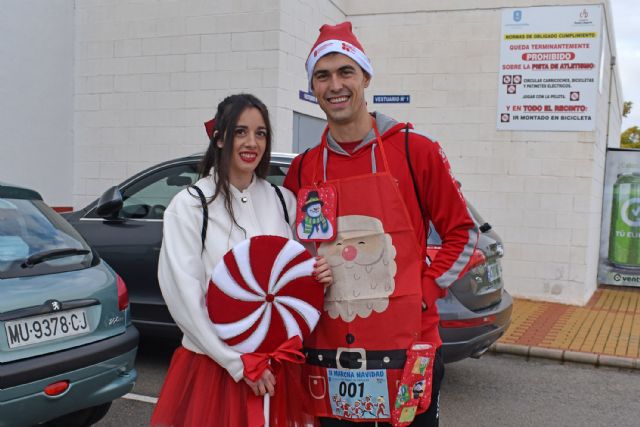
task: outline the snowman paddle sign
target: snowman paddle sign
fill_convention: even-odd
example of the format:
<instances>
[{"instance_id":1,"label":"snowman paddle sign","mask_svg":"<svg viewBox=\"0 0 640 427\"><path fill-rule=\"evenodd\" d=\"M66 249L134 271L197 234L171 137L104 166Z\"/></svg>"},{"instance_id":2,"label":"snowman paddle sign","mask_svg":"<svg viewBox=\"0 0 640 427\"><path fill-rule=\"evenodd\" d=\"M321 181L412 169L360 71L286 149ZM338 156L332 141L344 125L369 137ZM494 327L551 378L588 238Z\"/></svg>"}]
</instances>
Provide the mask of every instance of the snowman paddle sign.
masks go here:
<instances>
[{"instance_id":1,"label":"snowman paddle sign","mask_svg":"<svg viewBox=\"0 0 640 427\"><path fill-rule=\"evenodd\" d=\"M336 235L336 217L337 209L335 188L329 185L322 185L324 186L302 188L298 191L296 218L296 235L299 241L304 242L317 242L332 241Z\"/></svg>"}]
</instances>

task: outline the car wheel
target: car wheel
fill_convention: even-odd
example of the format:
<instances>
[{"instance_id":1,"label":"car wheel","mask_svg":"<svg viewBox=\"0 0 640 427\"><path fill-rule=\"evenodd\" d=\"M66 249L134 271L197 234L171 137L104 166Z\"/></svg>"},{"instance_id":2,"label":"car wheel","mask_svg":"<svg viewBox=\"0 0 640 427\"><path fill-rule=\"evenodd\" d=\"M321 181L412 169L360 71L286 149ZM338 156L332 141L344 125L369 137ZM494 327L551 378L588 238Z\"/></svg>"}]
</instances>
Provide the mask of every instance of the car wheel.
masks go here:
<instances>
[{"instance_id":1,"label":"car wheel","mask_svg":"<svg viewBox=\"0 0 640 427\"><path fill-rule=\"evenodd\" d=\"M62 416L50 421L45 424L46 427L88 427L98 422L105 416L109 409L112 402L109 402L104 404L91 407Z\"/></svg>"}]
</instances>

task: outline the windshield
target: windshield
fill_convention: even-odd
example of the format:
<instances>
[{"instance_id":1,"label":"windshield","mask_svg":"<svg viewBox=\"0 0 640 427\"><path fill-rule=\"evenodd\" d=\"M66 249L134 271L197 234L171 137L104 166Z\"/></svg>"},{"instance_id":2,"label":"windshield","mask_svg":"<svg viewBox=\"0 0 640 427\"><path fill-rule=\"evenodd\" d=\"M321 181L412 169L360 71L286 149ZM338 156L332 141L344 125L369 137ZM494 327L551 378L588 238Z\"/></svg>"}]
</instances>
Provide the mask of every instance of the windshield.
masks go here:
<instances>
[{"instance_id":1,"label":"windshield","mask_svg":"<svg viewBox=\"0 0 640 427\"><path fill-rule=\"evenodd\" d=\"M93 261L93 257L87 244L75 229L44 203L38 200L29 200L0 198L0 278L20 277L47 274L80 269L89 267ZM34 264L25 262L29 257L49 251L60 252L67 249L69 256L60 256L44 259Z\"/></svg>"}]
</instances>

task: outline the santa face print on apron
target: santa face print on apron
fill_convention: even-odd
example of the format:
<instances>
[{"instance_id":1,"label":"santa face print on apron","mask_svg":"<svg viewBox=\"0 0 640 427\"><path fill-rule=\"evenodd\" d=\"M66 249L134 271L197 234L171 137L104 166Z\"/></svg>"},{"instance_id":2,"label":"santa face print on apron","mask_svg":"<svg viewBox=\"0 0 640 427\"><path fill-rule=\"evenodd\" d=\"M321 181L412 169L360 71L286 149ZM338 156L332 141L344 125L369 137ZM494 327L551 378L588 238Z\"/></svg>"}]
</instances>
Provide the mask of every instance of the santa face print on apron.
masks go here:
<instances>
[{"instance_id":1,"label":"santa face print on apron","mask_svg":"<svg viewBox=\"0 0 640 427\"><path fill-rule=\"evenodd\" d=\"M317 327L305 342L306 361L304 379L312 399L315 415L355 420L390 421L408 350L418 340L421 323L421 293L422 249L419 245L408 212L389 169L381 138L374 124L377 142L372 148L372 173L333 180L326 176L327 155L319 156L322 162L315 167L324 173L324 181L314 184L320 188L325 183L335 188L337 196L337 231L334 241L320 243L318 254L326 258L332 269L334 283L325 294L324 309ZM377 171L375 160L376 147L383 160L384 171ZM320 150L326 150L326 129Z\"/></svg>"}]
</instances>

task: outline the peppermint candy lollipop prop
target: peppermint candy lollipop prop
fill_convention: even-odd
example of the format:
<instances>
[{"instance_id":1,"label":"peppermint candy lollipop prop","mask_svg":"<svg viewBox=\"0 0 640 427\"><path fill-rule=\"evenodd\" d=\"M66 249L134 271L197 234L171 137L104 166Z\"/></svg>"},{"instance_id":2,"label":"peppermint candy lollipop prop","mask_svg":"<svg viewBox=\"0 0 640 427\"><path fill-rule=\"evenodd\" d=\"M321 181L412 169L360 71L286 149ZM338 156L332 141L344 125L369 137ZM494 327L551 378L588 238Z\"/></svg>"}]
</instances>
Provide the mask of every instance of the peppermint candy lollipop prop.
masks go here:
<instances>
[{"instance_id":1,"label":"peppermint candy lollipop prop","mask_svg":"<svg viewBox=\"0 0 640 427\"><path fill-rule=\"evenodd\" d=\"M318 322L323 304L324 294L323 288L312 275L315 260L300 243L277 236L257 236L239 243L231 249L215 267L208 286L207 305L210 318L219 337L232 348L242 353L244 376L255 382L269 366L277 369L282 362L304 363L304 356L300 351L303 339L311 332ZM265 394L265 421L268 425L269 394Z\"/></svg>"}]
</instances>

